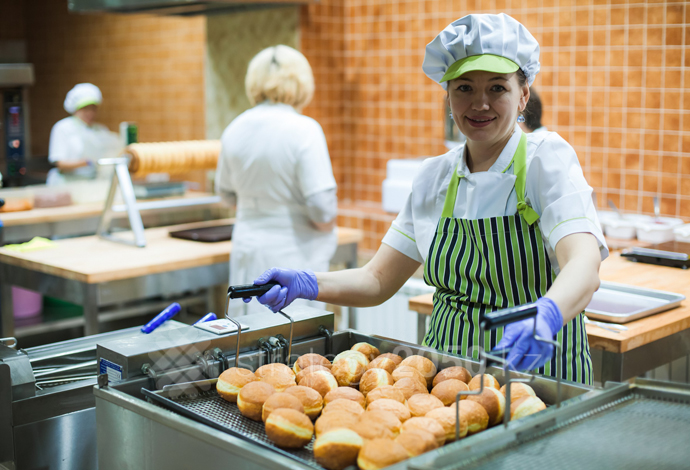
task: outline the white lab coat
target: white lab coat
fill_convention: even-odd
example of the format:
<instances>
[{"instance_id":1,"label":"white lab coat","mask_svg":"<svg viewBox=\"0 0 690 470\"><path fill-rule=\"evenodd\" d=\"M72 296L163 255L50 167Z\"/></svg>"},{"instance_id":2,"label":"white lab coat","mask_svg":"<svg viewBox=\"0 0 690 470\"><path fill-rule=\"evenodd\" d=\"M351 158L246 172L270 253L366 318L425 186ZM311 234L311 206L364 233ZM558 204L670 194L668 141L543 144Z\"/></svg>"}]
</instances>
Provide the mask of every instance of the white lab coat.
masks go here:
<instances>
[{"instance_id":1,"label":"white lab coat","mask_svg":"<svg viewBox=\"0 0 690 470\"><path fill-rule=\"evenodd\" d=\"M122 149L122 145L118 135L110 131L104 126L100 124L94 124L89 126L76 116L71 116L58 121L52 128L49 147L49 161L53 163L60 161L70 161L87 160L93 162L92 166L78 168L74 172L62 173L56 168L51 169L48 175L47 185L57 185L72 181L92 179L97 177L106 178L110 176L112 169L108 170L97 166L97 160L101 158L116 157Z\"/></svg>"},{"instance_id":2,"label":"white lab coat","mask_svg":"<svg viewBox=\"0 0 690 470\"><path fill-rule=\"evenodd\" d=\"M238 203L230 265L230 285L250 284L265 270L272 267L326 271L337 247L336 231L324 232L316 230L309 215L307 200L320 193L333 191L336 187L324 134L319 124L314 120L300 114L290 106L282 104L262 103L238 116L227 128L221 138L222 147L216 177L216 191L236 194ZM230 310L232 316L265 311L265 307L254 300L247 305L240 301L231 301Z\"/></svg>"}]
</instances>

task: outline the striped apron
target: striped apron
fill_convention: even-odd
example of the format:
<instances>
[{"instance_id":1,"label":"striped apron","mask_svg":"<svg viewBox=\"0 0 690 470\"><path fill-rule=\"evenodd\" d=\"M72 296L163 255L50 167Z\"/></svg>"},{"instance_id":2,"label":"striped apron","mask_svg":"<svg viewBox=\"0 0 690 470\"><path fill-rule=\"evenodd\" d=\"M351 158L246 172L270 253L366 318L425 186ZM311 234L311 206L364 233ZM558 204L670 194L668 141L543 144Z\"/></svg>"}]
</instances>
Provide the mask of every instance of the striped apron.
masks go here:
<instances>
[{"instance_id":1,"label":"striped apron","mask_svg":"<svg viewBox=\"0 0 690 470\"><path fill-rule=\"evenodd\" d=\"M479 359L479 325L484 313L536 301L546 293L553 283L555 277L544 242L537 224L538 214L525 203L526 159L526 138L523 134L513 159L513 170L516 177L515 187L518 200L516 215L477 219L453 218L459 178L456 168L452 175L440 220L425 263L425 283L436 288L433 300L433 310L430 326L423 343L426 346L467 357ZM561 358L556 357L534 372L552 376L557 373L556 361L561 360L562 378L586 384L592 383L592 364L582 311L556 334L556 339L562 346ZM484 346L489 352L500 340L504 331L500 329L484 332Z\"/></svg>"}]
</instances>

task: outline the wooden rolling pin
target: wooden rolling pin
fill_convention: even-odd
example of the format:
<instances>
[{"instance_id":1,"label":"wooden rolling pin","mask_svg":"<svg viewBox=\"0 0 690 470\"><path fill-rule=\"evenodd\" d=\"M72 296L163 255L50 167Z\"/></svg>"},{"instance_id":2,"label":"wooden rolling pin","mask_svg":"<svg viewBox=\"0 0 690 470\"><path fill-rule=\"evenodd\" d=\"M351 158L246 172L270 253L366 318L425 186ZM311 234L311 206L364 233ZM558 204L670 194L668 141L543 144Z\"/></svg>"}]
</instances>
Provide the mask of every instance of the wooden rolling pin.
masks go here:
<instances>
[{"instance_id":1,"label":"wooden rolling pin","mask_svg":"<svg viewBox=\"0 0 690 470\"><path fill-rule=\"evenodd\" d=\"M221 147L220 140L201 140L197 141L182 141L130 144L125 151L131 156L129 168L130 172L135 175L141 175L151 173L183 173L193 170L207 170L216 168Z\"/></svg>"}]
</instances>

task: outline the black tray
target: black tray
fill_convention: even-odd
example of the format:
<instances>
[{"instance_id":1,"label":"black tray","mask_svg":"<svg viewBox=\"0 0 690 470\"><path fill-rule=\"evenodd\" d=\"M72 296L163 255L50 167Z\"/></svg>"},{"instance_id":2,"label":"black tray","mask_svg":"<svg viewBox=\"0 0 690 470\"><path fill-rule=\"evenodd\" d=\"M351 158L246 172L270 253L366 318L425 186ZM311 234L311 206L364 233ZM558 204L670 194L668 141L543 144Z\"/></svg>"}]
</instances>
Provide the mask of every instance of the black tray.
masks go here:
<instances>
[{"instance_id":1,"label":"black tray","mask_svg":"<svg viewBox=\"0 0 690 470\"><path fill-rule=\"evenodd\" d=\"M209 243L225 241L231 240L234 225L222 225L220 226L204 227L168 232L171 237L189 240Z\"/></svg>"},{"instance_id":2,"label":"black tray","mask_svg":"<svg viewBox=\"0 0 690 470\"><path fill-rule=\"evenodd\" d=\"M621 256L633 261L664 266L686 269L690 266L690 243L676 242L659 243L645 248L635 247L624 250L621 254Z\"/></svg>"}]
</instances>

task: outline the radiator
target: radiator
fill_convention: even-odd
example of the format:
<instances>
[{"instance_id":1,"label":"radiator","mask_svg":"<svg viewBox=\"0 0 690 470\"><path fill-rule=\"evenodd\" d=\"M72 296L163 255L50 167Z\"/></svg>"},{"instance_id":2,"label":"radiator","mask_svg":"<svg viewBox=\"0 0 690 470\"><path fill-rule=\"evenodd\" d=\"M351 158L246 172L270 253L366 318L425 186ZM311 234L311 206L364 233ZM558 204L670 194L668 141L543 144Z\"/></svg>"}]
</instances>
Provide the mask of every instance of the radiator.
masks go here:
<instances>
[{"instance_id":1,"label":"radiator","mask_svg":"<svg viewBox=\"0 0 690 470\"><path fill-rule=\"evenodd\" d=\"M356 309L356 328L365 334L382 336L413 343L418 343L422 339L417 337L418 325L418 317L421 317L421 321L428 322L428 316L420 316L415 312L409 310L408 305L409 299L415 296L434 292L434 288L426 285L422 279L412 278L390 299L381 305L374 307Z\"/></svg>"}]
</instances>

